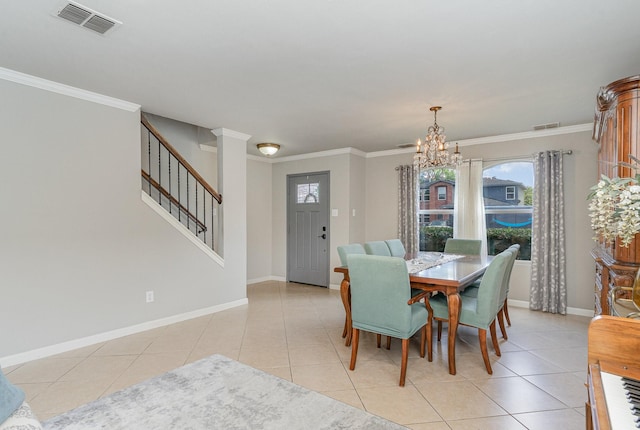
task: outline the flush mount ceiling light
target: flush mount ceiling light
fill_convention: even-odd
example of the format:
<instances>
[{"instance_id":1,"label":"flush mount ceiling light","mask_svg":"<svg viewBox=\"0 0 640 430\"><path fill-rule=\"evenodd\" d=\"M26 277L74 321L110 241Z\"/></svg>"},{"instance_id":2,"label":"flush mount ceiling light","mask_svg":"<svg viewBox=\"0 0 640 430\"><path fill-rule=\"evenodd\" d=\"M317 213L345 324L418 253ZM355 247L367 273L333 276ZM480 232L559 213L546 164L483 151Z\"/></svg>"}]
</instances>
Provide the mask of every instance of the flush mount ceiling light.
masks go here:
<instances>
[{"instance_id":1,"label":"flush mount ceiling light","mask_svg":"<svg viewBox=\"0 0 640 430\"><path fill-rule=\"evenodd\" d=\"M444 131L444 127L440 127L437 123L437 112L443 108L439 106L432 106L429 111L434 112L434 125L428 127L427 134L423 143L418 139L416 150L414 157L414 165L421 169L442 168L454 168L461 163L462 157L458 149L457 143L453 154L448 153L448 145Z\"/></svg>"},{"instance_id":2,"label":"flush mount ceiling light","mask_svg":"<svg viewBox=\"0 0 640 430\"><path fill-rule=\"evenodd\" d=\"M263 155L267 156L271 156L275 154L280 148L280 145L275 143L261 143L256 145L258 149Z\"/></svg>"}]
</instances>

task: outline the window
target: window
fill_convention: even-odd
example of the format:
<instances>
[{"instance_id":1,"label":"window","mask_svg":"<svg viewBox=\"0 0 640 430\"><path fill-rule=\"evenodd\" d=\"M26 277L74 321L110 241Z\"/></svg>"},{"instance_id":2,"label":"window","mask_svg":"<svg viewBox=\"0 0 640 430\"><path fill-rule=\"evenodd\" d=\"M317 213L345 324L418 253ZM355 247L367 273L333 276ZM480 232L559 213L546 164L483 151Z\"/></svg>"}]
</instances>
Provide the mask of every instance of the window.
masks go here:
<instances>
[{"instance_id":1,"label":"window","mask_svg":"<svg viewBox=\"0 0 640 430\"><path fill-rule=\"evenodd\" d=\"M430 191L427 187L426 189L421 189L420 192L420 200L421 202L425 202L429 201L430 197Z\"/></svg>"},{"instance_id":2,"label":"window","mask_svg":"<svg viewBox=\"0 0 640 430\"><path fill-rule=\"evenodd\" d=\"M483 169L483 192L486 218L488 255L496 255L513 244L520 244L519 260L530 260L531 250L531 233L533 214L533 163L526 161L509 161Z\"/></svg>"},{"instance_id":3,"label":"window","mask_svg":"<svg viewBox=\"0 0 640 430\"><path fill-rule=\"evenodd\" d=\"M506 186L505 189L505 199L508 200L515 200L516 192L516 187L514 186Z\"/></svg>"},{"instance_id":4,"label":"window","mask_svg":"<svg viewBox=\"0 0 640 430\"><path fill-rule=\"evenodd\" d=\"M447 188L453 190L455 186L455 170L447 169L435 169L428 171L422 171L420 175L420 207L418 213L420 246L419 251L433 251L442 252L447 238L453 237L453 215L454 209L453 192L447 192ZM438 199L430 199L431 191L436 195Z\"/></svg>"},{"instance_id":5,"label":"window","mask_svg":"<svg viewBox=\"0 0 640 430\"><path fill-rule=\"evenodd\" d=\"M319 195L318 191L319 183L309 183L305 184L297 184L297 203L300 204L315 203L319 203Z\"/></svg>"}]
</instances>

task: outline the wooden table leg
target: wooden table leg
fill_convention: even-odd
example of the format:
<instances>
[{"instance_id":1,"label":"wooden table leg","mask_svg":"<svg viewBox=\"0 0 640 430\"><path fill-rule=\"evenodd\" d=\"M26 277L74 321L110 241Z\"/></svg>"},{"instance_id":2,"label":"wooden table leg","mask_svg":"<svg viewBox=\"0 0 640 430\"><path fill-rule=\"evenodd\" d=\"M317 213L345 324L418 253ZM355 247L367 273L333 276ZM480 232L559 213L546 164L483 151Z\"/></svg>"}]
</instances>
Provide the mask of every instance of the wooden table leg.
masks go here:
<instances>
[{"instance_id":1,"label":"wooden table leg","mask_svg":"<svg viewBox=\"0 0 640 430\"><path fill-rule=\"evenodd\" d=\"M344 308L345 308L345 323L342 337L345 337L345 345L350 346L351 344L352 332L350 302L350 282L346 277L341 283L340 292Z\"/></svg>"},{"instance_id":2,"label":"wooden table leg","mask_svg":"<svg viewBox=\"0 0 640 430\"><path fill-rule=\"evenodd\" d=\"M452 376L456 374L455 356L455 346L460 310L460 304L461 300L459 295L457 292L447 296L449 313L448 332L448 350L449 372Z\"/></svg>"}]
</instances>

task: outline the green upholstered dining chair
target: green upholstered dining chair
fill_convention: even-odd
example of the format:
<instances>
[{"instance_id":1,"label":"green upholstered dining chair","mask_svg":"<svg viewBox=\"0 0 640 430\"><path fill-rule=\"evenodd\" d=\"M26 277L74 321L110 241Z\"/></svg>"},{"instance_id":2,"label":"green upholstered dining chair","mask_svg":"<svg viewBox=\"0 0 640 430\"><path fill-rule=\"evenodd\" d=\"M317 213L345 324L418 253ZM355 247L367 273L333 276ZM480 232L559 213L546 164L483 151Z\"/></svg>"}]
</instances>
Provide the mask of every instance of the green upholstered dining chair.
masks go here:
<instances>
[{"instance_id":1,"label":"green upholstered dining chair","mask_svg":"<svg viewBox=\"0 0 640 430\"><path fill-rule=\"evenodd\" d=\"M499 300L498 323L504 339L508 339L504 322L505 318L510 327L511 323L507 307L509 288L512 270L514 266L520 247L519 243L509 246L508 250L512 252L512 255L507 268L507 272L504 281ZM477 297L479 287L481 280L478 280L465 289L461 294L462 295L472 297Z\"/></svg>"},{"instance_id":2,"label":"green upholstered dining chair","mask_svg":"<svg viewBox=\"0 0 640 430\"><path fill-rule=\"evenodd\" d=\"M481 240L467 239L460 239L448 238L445 244L444 252L447 253L469 255L479 255L481 252L482 242Z\"/></svg>"},{"instance_id":3,"label":"green upholstered dining chair","mask_svg":"<svg viewBox=\"0 0 640 430\"><path fill-rule=\"evenodd\" d=\"M396 257L404 258L406 251L404 246L401 240L399 239L391 239L389 240L385 240L385 242L389 249L391 256Z\"/></svg>"},{"instance_id":4,"label":"green upholstered dining chair","mask_svg":"<svg viewBox=\"0 0 640 430\"><path fill-rule=\"evenodd\" d=\"M337 249L342 266L347 266L347 256L351 254L366 254L364 247L358 243L352 243L354 244L342 245L337 247ZM348 315L346 315L342 336L344 339L349 333L349 328Z\"/></svg>"},{"instance_id":5,"label":"green upholstered dining chair","mask_svg":"<svg viewBox=\"0 0 640 430\"><path fill-rule=\"evenodd\" d=\"M366 254L364 247L358 243L343 245L337 247L337 249L342 266L347 266L347 255L352 254Z\"/></svg>"},{"instance_id":6,"label":"green upholstered dining chair","mask_svg":"<svg viewBox=\"0 0 640 430\"><path fill-rule=\"evenodd\" d=\"M481 282L477 297L461 296L459 324L465 325L477 328L481 351L487 372L492 375L492 371L487 348L487 330L490 330L493 345L497 355L501 356L496 334L495 323L499 307L498 302L501 290L511 255L511 251L504 251L495 257L486 270ZM426 326L432 331L431 323L434 318L438 323L438 342L441 338L442 322L448 321L449 315L447 297L441 293L425 300L429 313L429 321ZM432 346L430 341L427 346L429 350L429 356L431 356ZM427 339L432 339L431 333Z\"/></svg>"},{"instance_id":7,"label":"green upholstered dining chair","mask_svg":"<svg viewBox=\"0 0 640 430\"><path fill-rule=\"evenodd\" d=\"M347 257L351 284L352 346L350 370L355 370L360 334L361 330L392 337L402 339L402 352L401 371L399 385L404 387L405 383L409 343L410 338L417 332L421 331L420 357L424 357L425 351L426 327L428 315L425 305L412 298L406 263L403 258L368 255L360 255L352 254Z\"/></svg>"},{"instance_id":8,"label":"green upholstered dining chair","mask_svg":"<svg viewBox=\"0 0 640 430\"><path fill-rule=\"evenodd\" d=\"M364 246L366 253L370 255L387 256L391 256L391 253L385 241L372 241L370 242L365 242Z\"/></svg>"},{"instance_id":9,"label":"green upholstered dining chair","mask_svg":"<svg viewBox=\"0 0 640 430\"><path fill-rule=\"evenodd\" d=\"M508 270L506 285L506 293L504 299L503 306L501 310L501 316L503 313L508 325L511 326L510 316L508 310L508 296L510 284L511 274L520 249L520 244L512 244L508 249L512 250L513 253L512 262Z\"/></svg>"}]
</instances>

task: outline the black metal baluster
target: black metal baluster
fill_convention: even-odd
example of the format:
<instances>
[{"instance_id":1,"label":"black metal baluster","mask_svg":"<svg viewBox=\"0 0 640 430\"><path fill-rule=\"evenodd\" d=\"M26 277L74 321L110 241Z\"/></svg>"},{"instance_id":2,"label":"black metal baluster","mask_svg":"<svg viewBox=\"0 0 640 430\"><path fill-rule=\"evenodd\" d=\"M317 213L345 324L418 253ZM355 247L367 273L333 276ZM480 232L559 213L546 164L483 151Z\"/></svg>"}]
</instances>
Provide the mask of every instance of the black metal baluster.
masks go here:
<instances>
[{"instance_id":1,"label":"black metal baluster","mask_svg":"<svg viewBox=\"0 0 640 430\"><path fill-rule=\"evenodd\" d=\"M195 212L196 232L196 236L198 236L200 232L199 231L200 228L198 224L199 219L198 216L198 207L199 209L198 202L198 181L196 181L195 188Z\"/></svg>"},{"instance_id":2,"label":"black metal baluster","mask_svg":"<svg viewBox=\"0 0 640 430\"><path fill-rule=\"evenodd\" d=\"M161 174L161 143L159 139L157 139L158 143L158 183L160 187L161 188L162 188L162 184L161 179L162 175ZM159 203L162 207L162 193L159 189L158 191L159 197Z\"/></svg>"},{"instance_id":3,"label":"black metal baluster","mask_svg":"<svg viewBox=\"0 0 640 430\"><path fill-rule=\"evenodd\" d=\"M186 186L187 198L187 209L188 213L186 214L187 216L187 228L190 229L190 217L189 215L190 211L190 207L189 200L190 202L189 185L189 180L190 174L187 170L187 182Z\"/></svg>"},{"instance_id":4,"label":"black metal baluster","mask_svg":"<svg viewBox=\"0 0 640 430\"><path fill-rule=\"evenodd\" d=\"M173 197L171 183L172 185L171 170L171 160L172 156L169 152L168 157L168 168L169 188L169 195ZM172 214L172 210L173 204L170 200L169 209L170 214Z\"/></svg>"},{"instance_id":5,"label":"black metal baluster","mask_svg":"<svg viewBox=\"0 0 640 430\"><path fill-rule=\"evenodd\" d=\"M178 201L180 205L182 204L181 197L180 175L180 168L181 164L179 164L178 169ZM181 211L179 206L178 211L178 219L180 223L181 221Z\"/></svg>"}]
</instances>

